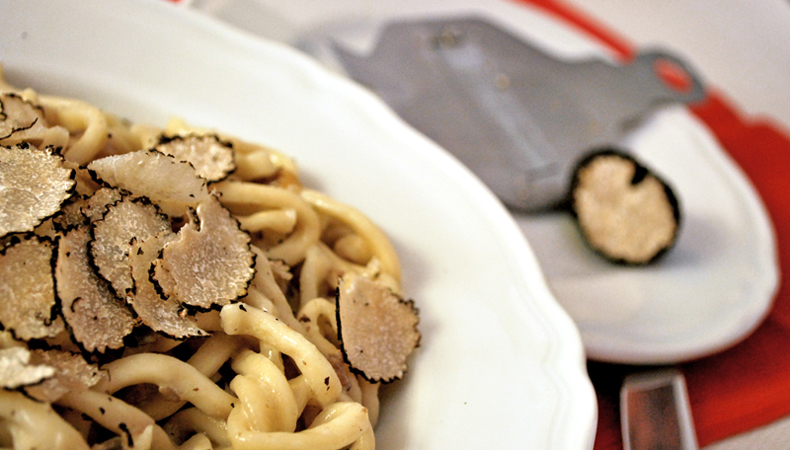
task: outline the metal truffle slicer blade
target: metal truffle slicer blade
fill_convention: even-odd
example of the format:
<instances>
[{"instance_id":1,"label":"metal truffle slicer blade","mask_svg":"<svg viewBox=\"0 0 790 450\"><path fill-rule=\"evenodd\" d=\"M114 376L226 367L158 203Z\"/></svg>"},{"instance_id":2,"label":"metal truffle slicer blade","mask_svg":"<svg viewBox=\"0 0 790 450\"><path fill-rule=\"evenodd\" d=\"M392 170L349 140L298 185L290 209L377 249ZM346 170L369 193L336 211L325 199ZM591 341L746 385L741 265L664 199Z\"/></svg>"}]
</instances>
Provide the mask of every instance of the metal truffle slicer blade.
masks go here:
<instances>
[{"instance_id":1,"label":"metal truffle slicer blade","mask_svg":"<svg viewBox=\"0 0 790 450\"><path fill-rule=\"evenodd\" d=\"M563 203L576 164L583 154L598 147L614 144L653 109L663 104L698 102L704 95L704 89L697 77L683 61L668 53L656 51L639 53L629 64L619 65L600 59L565 61L551 56L498 26L476 17L393 21L379 28L371 51L361 52L328 34L301 47L325 60L328 53L349 76L372 89L406 121L452 153L472 170L508 207L523 211L538 211L551 208ZM657 72L657 64L665 64L679 72L687 82L684 89L672 87Z\"/></svg>"}]
</instances>

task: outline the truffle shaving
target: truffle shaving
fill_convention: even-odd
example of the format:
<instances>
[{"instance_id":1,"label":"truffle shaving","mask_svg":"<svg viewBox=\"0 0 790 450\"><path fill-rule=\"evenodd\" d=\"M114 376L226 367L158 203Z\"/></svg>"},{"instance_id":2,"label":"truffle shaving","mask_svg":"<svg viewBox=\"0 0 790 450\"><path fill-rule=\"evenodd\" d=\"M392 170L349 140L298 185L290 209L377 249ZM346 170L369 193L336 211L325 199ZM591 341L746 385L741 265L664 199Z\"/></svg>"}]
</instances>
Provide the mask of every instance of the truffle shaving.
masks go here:
<instances>
[{"instance_id":1,"label":"truffle shaving","mask_svg":"<svg viewBox=\"0 0 790 450\"><path fill-rule=\"evenodd\" d=\"M612 150L605 150L591 155L582 161L575 172L571 192L571 208L582 235L591 248L613 262L635 265L647 264L654 261L674 244L679 231L680 215L678 201L669 186L661 179L631 157Z\"/></svg>"},{"instance_id":2,"label":"truffle shaving","mask_svg":"<svg viewBox=\"0 0 790 450\"><path fill-rule=\"evenodd\" d=\"M15 239L0 255L0 290L2 297L0 304L0 322L4 328L12 332L16 338L26 340L53 337L65 329L62 319L54 314L53 309L56 304L53 270L53 245L51 241L39 239L35 235L21 241Z\"/></svg>"},{"instance_id":3,"label":"truffle shaving","mask_svg":"<svg viewBox=\"0 0 790 450\"><path fill-rule=\"evenodd\" d=\"M407 369L407 358L419 344L420 334L417 328L419 317L413 301L403 299L396 295L387 287L365 276L348 273L341 278L337 291L337 311L338 333L344 358L354 372L373 382L390 382L401 378Z\"/></svg>"},{"instance_id":4,"label":"truffle shaving","mask_svg":"<svg viewBox=\"0 0 790 450\"><path fill-rule=\"evenodd\" d=\"M73 195L75 171L63 167L63 157L46 150L40 151L26 143L11 147L0 147L0 237L12 232L30 232L45 219L58 212L62 203Z\"/></svg>"},{"instance_id":5,"label":"truffle shaving","mask_svg":"<svg viewBox=\"0 0 790 450\"><path fill-rule=\"evenodd\" d=\"M173 297L162 297L151 279L151 269L154 261L159 255L165 245L176 238L175 233L165 232L155 237L133 243L130 258L135 285L135 291L128 300L142 322L154 331L162 333L174 339L184 339L188 337L206 336L207 334L195 324L194 318L188 315L183 305Z\"/></svg>"},{"instance_id":6,"label":"truffle shaving","mask_svg":"<svg viewBox=\"0 0 790 450\"><path fill-rule=\"evenodd\" d=\"M2 380L2 388L10 390L39 383L55 374L55 368L45 365L34 365L30 364L30 350L20 347L10 347L12 348L0 349L0 380Z\"/></svg>"},{"instance_id":7,"label":"truffle shaving","mask_svg":"<svg viewBox=\"0 0 790 450\"><path fill-rule=\"evenodd\" d=\"M167 292L186 304L202 309L223 306L246 294L248 286L254 274L254 256L250 246L250 236L240 230L238 223L213 195L198 206L196 212L199 224L192 220L179 230L177 240L166 245L162 253L162 257L156 264L155 278L163 288L166 284L174 287L174 292ZM164 283L169 277L173 277L171 283Z\"/></svg>"},{"instance_id":8,"label":"truffle shaving","mask_svg":"<svg viewBox=\"0 0 790 450\"><path fill-rule=\"evenodd\" d=\"M198 176L194 168L189 163L178 161L172 157L156 151L137 151L130 153L105 157L89 163L88 168L93 171L106 183L129 192L138 197L146 197L161 207L166 214L173 216L181 216L188 207L194 207L208 197L206 181Z\"/></svg>"},{"instance_id":9,"label":"truffle shaving","mask_svg":"<svg viewBox=\"0 0 790 450\"><path fill-rule=\"evenodd\" d=\"M74 196L63 204L60 211L53 217L53 222L55 229L61 232L67 232L67 231L87 223L85 217L82 212L83 205L87 202L87 198L79 196Z\"/></svg>"},{"instance_id":10,"label":"truffle shaving","mask_svg":"<svg viewBox=\"0 0 790 450\"><path fill-rule=\"evenodd\" d=\"M48 127L42 109L38 106L33 104L14 93L5 93L0 96L0 144L10 145L25 141L29 141L41 136L45 132Z\"/></svg>"},{"instance_id":11,"label":"truffle shaving","mask_svg":"<svg viewBox=\"0 0 790 450\"><path fill-rule=\"evenodd\" d=\"M122 199L122 195L117 189L109 188L101 188L88 198L86 202L82 205L81 212L88 221L93 222L103 218L107 212L109 207Z\"/></svg>"},{"instance_id":12,"label":"truffle shaving","mask_svg":"<svg viewBox=\"0 0 790 450\"><path fill-rule=\"evenodd\" d=\"M135 200L126 198L117 203L108 206L104 218L93 223L93 239L90 244L90 253L100 275L107 280L118 295L122 295L132 290L134 286L131 263L129 257L133 240L143 241L164 231L170 231L170 223L167 218L158 212L155 206L139 199Z\"/></svg>"},{"instance_id":13,"label":"truffle shaving","mask_svg":"<svg viewBox=\"0 0 790 450\"><path fill-rule=\"evenodd\" d=\"M169 155L180 161L189 162L195 169L199 176L211 182L223 180L236 169L232 144L220 141L216 135L186 135L188 136L162 137L159 144L154 148L159 152Z\"/></svg>"},{"instance_id":14,"label":"truffle shaving","mask_svg":"<svg viewBox=\"0 0 790 450\"><path fill-rule=\"evenodd\" d=\"M61 208L61 212L54 217L54 222L58 230L64 233L79 226L94 222L102 218L107 211L107 208L117 202L121 199L121 194L118 190L111 188L101 188L92 195L73 198L66 202Z\"/></svg>"},{"instance_id":15,"label":"truffle shaving","mask_svg":"<svg viewBox=\"0 0 790 450\"><path fill-rule=\"evenodd\" d=\"M86 351L103 353L108 349L117 349L123 347L123 339L132 332L135 322L132 314L125 302L114 295L108 283L96 273L90 263L88 252L88 245L91 237L89 226L83 226L70 231L60 239L58 248L55 274L56 278L57 293L61 301L62 314L75 339Z\"/></svg>"},{"instance_id":16,"label":"truffle shaving","mask_svg":"<svg viewBox=\"0 0 790 450\"><path fill-rule=\"evenodd\" d=\"M101 186L94 177L91 171L84 167L72 161L67 160L63 163L65 167L75 170L76 176L75 175L76 185L75 190L77 194L87 197L92 195L101 188Z\"/></svg>"},{"instance_id":17,"label":"truffle shaving","mask_svg":"<svg viewBox=\"0 0 790 450\"><path fill-rule=\"evenodd\" d=\"M25 387L25 392L30 396L40 401L53 403L69 392L77 393L85 390L107 377L106 373L99 370L97 365L86 362L82 355L53 349L54 350L32 350L30 356L30 364L55 368L54 376L47 378L40 384Z\"/></svg>"}]
</instances>

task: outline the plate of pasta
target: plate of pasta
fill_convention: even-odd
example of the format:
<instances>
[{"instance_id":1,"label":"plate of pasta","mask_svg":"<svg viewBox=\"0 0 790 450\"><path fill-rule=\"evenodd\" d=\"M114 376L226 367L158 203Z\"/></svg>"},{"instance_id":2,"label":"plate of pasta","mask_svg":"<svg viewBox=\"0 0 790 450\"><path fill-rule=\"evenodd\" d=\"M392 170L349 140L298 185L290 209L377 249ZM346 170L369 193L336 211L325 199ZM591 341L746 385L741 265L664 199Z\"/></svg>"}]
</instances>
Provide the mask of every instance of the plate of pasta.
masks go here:
<instances>
[{"instance_id":1,"label":"plate of pasta","mask_svg":"<svg viewBox=\"0 0 790 450\"><path fill-rule=\"evenodd\" d=\"M449 154L405 125L376 97L288 46L251 37L198 14L157 0L90 1L74 3L20 2L5 4L0 24L0 91L1 217L0 284L11 300L0 308L1 446L18 448L253 449L456 449L490 447L577 450L592 447L596 415L595 395L586 373L579 330L550 294L534 256L514 220L486 188Z\"/></svg>"}]
</instances>

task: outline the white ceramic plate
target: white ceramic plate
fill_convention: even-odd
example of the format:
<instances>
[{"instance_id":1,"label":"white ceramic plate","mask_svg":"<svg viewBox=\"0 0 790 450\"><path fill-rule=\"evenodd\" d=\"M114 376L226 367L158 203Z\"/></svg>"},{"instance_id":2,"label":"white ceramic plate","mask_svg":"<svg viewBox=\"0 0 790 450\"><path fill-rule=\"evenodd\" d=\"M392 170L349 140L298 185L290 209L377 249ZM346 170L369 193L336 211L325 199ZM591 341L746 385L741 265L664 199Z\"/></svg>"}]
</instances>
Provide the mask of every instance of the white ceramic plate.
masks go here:
<instances>
[{"instance_id":1,"label":"white ceramic plate","mask_svg":"<svg viewBox=\"0 0 790 450\"><path fill-rule=\"evenodd\" d=\"M754 189L703 124L682 106L661 111L622 143L672 184L682 203L683 229L676 247L659 264L645 268L629 268L608 264L585 247L568 213L515 216L537 255L552 292L577 323L589 358L610 362L654 364L673 363L708 355L739 342L761 323L770 308L779 281L775 241L767 213ZM297 41L301 35L329 24L371 21L377 23L396 16L453 15L475 14L496 22L560 58L610 57L610 53L593 38L541 10L517 2L493 0L403 0L395 3L382 0L337 0L328 5L314 0L292 0L286 4L273 0L193 0L192 5L253 32L284 40Z\"/></svg>"},{"instance_id":2,"label":"white ceramic plate","mask_svg":"<svg viewBox=\"0 0 790 450\"><path fill-rule=\"evenodd\" d=\"M322 69L319 65L286 46L251 38L202 16L158 0L54 2L38 1L4 2L0 24L0 58L13 84L31 86L43 92L80 97L131 119L163 125L172 113L198 126L212 126L248 139L268 144L294 155L308 184L366 212L391 236L403 260L405 289L421 308L422 345L413 359L406 380L388 387L377 432L380 449L433 449L523 448L569 450L591 449L595 427L595 396L585 371L583 349L577 329L549 292L532 252L512 217L466 169L435 145L399 121L379 100L355 85Z\"/></svg>"}]
</instances>

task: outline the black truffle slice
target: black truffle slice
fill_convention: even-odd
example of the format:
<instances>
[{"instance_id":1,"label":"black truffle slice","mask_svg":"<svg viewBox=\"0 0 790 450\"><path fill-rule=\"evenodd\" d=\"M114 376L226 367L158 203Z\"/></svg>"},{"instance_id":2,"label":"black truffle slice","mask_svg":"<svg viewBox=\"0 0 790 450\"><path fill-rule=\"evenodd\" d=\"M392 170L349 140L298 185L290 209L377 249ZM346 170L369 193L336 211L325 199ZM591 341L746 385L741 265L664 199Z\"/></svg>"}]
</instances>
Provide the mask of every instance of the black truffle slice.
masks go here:
<instances>
[{"instance_id":1,"label":"black truffle slice","mask_svg":"<svg viewBox=\"0 0 790 450\"><path fill-rule=\"evenodd\" d=\"M54 376L47 378L42 383L25 387L25 392L30 396L40 401L52 403L56 401L64 395L70 392L81 392L96 384L106 377L106 372L100 371L97 365L89 363L79 354L53 349L47 350L31 350L29 364L36 366L43 366L55 368Z\"/></svg>"},{"instance_id":2,"label":"black truffle slice","mask_svg":"<svg viewBox=\"0 0 790 450\"><path fill-rule=\"evenodd\" d=\"M129 258L135 285L134 293L128 299L142 323L146 325L154 331L161 333L175 339L184 339L188 337L196 337L209 335L196 325L193 317L188 315L183 305L173 297L163 297L151 279L153 263L167 243L176 239L176 234L171 232L163 232L158 235L142 241L133 241Z\"/></svg>"},{"instance_id":3,"label":"black truffle slice","mask_svg":"<svg viewBox=\"0 0 790 450\"><path fill-rule=\"evenodd\" d=\"M96 179L94 173L89 170L85 167L71 161L67 160L63 163L65 167L75 170L76 175L75 179L76 181L76 185L75 189L76 193L82 196L91 196L102 187L99 180Z\"/></svg>"},{"instance_id":4,"label":"black truffle slice","mask_svg":"<svg viewBox=\"0 0 790 450\"><path fill-rule=\"evenodd\" d=\"M63 320L54 314L53 309L56 304L53 270L53 242L32 235L23 240L15 239L0 255L0 291L3 295L0 305L0 322L5 329L11 331L17 339L27 340L53 337L65 330Z\"/></svg>"},{"instance_id":5,"label":"black truffle slice","mask_svg":"<svg viewBox=\"0 0 790 450\"><path fill-rule=\"evenodd\" d=\"M132 332L135 322L131 311L123 300L119 299L113 292L108 283L96 273L89 260L88 247L91 237L90 226L83 226L70 231L59 239L55 272L57 294L61 301L62 314L74 338L86 351L103 353L108 349L118 349L124 346L123 339Z\"/></svg>"},{"instance_id":6,"label":"black truffle slice","mask_svg":"<svg viewBox=\"0 0 790 450\"><path fill-rule=\"evenodd\" d=\"M390 382L401 378L407 369L407 358L419 344L420 336L417 326L419 321L418 312L411 300L405 300L396 295L387 287L364 276L348 273L341 278L337 291L337 310L338 334L344 359L352 370L372 382Z\"/></svg>"},{"instance_id":7,"label":"black truffle slice","mask_svg":"<svg viewBox=\"0 0 790 450\"><path fill-rule=\"evenodd\" d=\"M172 156L179 161L188 162L194 167L199 176L211 182L219 181L224 179L235 170L235 157L233 148L231 143L222 142L216 135L196 135L192 134L186 136L164 137L160 138L160 143L154 148L159 152Z\"/></svg>"},{"instance_id":8,"label":"black truffle slice","mask_svg":"<svg viewBox=\"0 0 790 450\"><path fill-rule=\"evenodd\" d=\"M103 218L111 206L120 201L123 197L119 190L105 187L98 190L91 196L87 200L81 207L81 211L85 218L90 222L94 222Z\"/></svg>"},{"instance_id":9,"label":"black truffle slice","mask_svg":"<svg viewBox=\"0 0 790 450\"><path fill-rule=\"evenodd\" d=\"M53 218L53 223L56 230L62 233L87 223L85 217L82 212L82 207L87 201L87 197L79 196L74 196L62 204L60 210Z\"/></svg>"},{"instance_id":10,"label":"black truffle slice","mask_svg":"<svg viewBox=\"0 0 790 450\"><path fill-rule=\"evenodd\" d=\"M97 190L93 195L79 196L73 197L63 204L60 211L53 219L56 229L61 232L65 233L77 227L91 223L101 219L107 211L108 207L121 200L122 194L116 189L103 187Z\"/></svg>"},{"instance_id":11,"label":"black truffle slice","mask_svg":"<svg viewBox=\"0 0 790 450\"><path fill-rule=\"evenodd\" d=\"M16 94L12 93L3 93L0 97L0 143L7 145L16 144L22 141L34 139L41 136L48 128L43 111L39 106L35 105Z\"/></svg>"},{"instance_id":12,"label":"black truffle slice","mask_svg":"<svg viewBox=\"0 0 790 450\"><path fill-rule=\"evenodd\" d=\"M35 365L30 363L30 351L22 347L12 347L4 349L0 349L0 383L2 383L2 388L10 390L39 383L55 374L55 369L47 365Z\"/></svg>"},{"instance_id":13,"label":"black truffle slice","mask_svg":"<svg viewBox=\"0 0 790 450\"><path fill-rule=\"evenodd\" d=\"M123 200L108 206L103 218L93 223L93 238L90 243L90 252L92 260L101 276L110 283L115 292L119 295L132 291L134 287L134 281L132 275L132 267L129 257L133 239L139 241L143 241L165 231L170 231L170 223L165 216L159 213L155 206L141 199L124 198Z\"/></svg>"},{"instance_id":14,"label":"black truffle slice","mask_svg":"<svg viewBox=\"0 0 790 450\"><path fill-rule=\"evenodd\" d=\"M0 219L0 237L12 232L26 232L31 231L44 220L58 212L63 202L72 196L75 183L73 170L64 167L62 157L47 150L39 150L29 144L24 143L11 147L0 146Z\"/></svg>"},{"instance_id":15,"label":"black truffle slice","mask_svg":"<svg viewBox=\"0 0 790 450\"><path fill-rule=\"evenodd\" d=\"M181 216L188 207L195 207L209 196L205 180L199 177L192 165L156 151L137 151L125 154L110 156L92 161L87 167L96 173L99 178L110 185L130 192L137 197L145 197L162 208L165 213L172 216Z\"/></svg>"},{"instance_id":16,"label":"black truffle slice","mask_svg":"<svg viewBox=\"0 0 790 450\"><path fill-rule=\"evenodd\" d=\"M196 208L197 221L192 219L178 231L178 239L165 245L161 259L156 261L154 277L168 296L174 296L183 303L204 310L225 305L246 294L248 286L254 275L254 255L250 247L250 236L241 230L238 223L220 203L213 194Z\"/></svg>"},{"instance_id":17,"label":"black truffle slice","mask_svg":"<svg viewBox=\"0 0 790 450\"><path fill-rule=\"evenodd\" d=\"M647 264L654 261L672 247L676 240L680 226L680 210L678 201L671 188L660 178L630 156L611 149L607 149L591 154L581 162L575 172L571 187L571 209L582 235L591 248L611 261L633 265Z\"/></svg>"}]
</instances>

